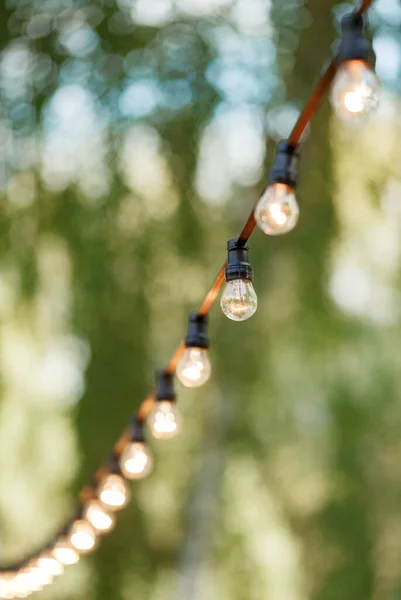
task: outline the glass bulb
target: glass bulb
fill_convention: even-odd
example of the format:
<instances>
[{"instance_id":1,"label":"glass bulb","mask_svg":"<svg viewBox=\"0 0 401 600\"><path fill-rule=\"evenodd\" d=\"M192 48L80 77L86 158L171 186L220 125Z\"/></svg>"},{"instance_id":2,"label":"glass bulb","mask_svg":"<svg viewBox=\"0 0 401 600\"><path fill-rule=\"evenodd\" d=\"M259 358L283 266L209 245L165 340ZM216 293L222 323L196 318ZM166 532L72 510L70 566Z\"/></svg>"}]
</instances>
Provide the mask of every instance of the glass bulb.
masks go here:
<instances>
[{"instance_id":1,"label":"glass bulb","mask_svg":"<svg viewBox=\"0 0 401 600\"><path fill-rule=\"evenodd\" d=\"M130 493L122 477L116 474L107 474L104 478L99 487L97 492L100 500L109 510L117 511L122 509L128 502L130 498Z\"/></svg>"},{"instance_id":2,"label":"glass bulb","mask_svg":"<svg viewBox=\"0 0 401 600\"><path fill-rule=\"evenodd\" d=\"M376 109L379 103L380 91L380 82L373 71L367 63L361 60L348 60L341 65L338 70L334 79L331 91L331 102L338 117L342 120L352 123L356 123L363 122L374 109Z\"/></svg>"},{"instance_id":3,"label":"glass bulb","mask_svg":"<svg viewBox=\"0 0 401 600\"><path fill-rule=\"evenodd\" d=\"M41 588L46 585L50 585L53 581L53 576L50 574L42 570L38 565L38 560L33 560L28 563L26 568L25 573L28 577L29 585L31 590L35 591L38 586Z\"/></svg>"},{"instance_id":4,"label":"glass bulb","mask_svg":"<svg viewBox=\"0 0 401 600\"><path fill-rule=\"evenodd\" d=\"M64 566L76 564L79 560L79 555L77 551L72 546L68 538L66 537L61 537L56 543L53 549L53 556Z\"/></svg>"},{"instance_id":5,"label":"glass bulb","mask_svg":"<svg viewBox=\"0 0 401 600\"><path fill-rule=\"evenodd\" d=\"M295 226L298 220L299 214L299 208L296 199L294 189L286 184L277 183L268 186L256 206L254 214L256 222L262 231L268 235L280 235L291 231Z\"/></svg>"},{"instance_id":6,"label":"glass bulb","mask_svg":"<svg viewBox=\"0 0 401 600\"><path fill-rule=\"evenodd\" d=\"M78 552L83 554L91 552L97 544L97 539L95 530L89 522L83 519L78 519L72 524L69 535L71 544Z\"/></svg>"},{"instance_id":7,"label":"glass bulb","mask_svg":"<svg viewBox=\"0 0 401 600\"><path fill-rule=\"evenodd\" d=\"M226 283L220 302L223 313L229 318L236 321L243 321L248 319L256 312L257 306L257 296L250 280L236 279Z\"/></svg>"},{"instance_id":8,"label":"glass bulb","mask_svg":"<svg viewBox=\"0 0 401 600\"><path fill-rule=\"evenodd\" d=\"M54 576L63 574L64 570L63 566L57 559L52 556L50 552L43 552L38 559L38 567L41 568L44 572Z\"/></svg>"},{"instance_id":9,"label":"glass bulb","mask_svg":"<svg viewBox=\"0 0 401 600\"><path fill-rule=\"evenodd\" d=\"M163 400L159 401L156 401L155 406L148 418L148 423L154 437L158 439L170 439L176 436L180 432L181 420L180 415L174 403L169 400Z\"/></svg>"},{"instance_id":10,"label":"glass bulb","mask_svg":"<svg viewBox=\"0 0 401 600\"><path fill-rule=\"evenodd\" d=\"M151 472L153 463L152 458L146 444L138 442L132 442L127 447L122 454L120 461L120 466L125 478L133 480L143 478Z\"/></svg>"},{"instance_id":11,"label":"glass bulb","mask_svg":"<svg viewBox=\"0 0 401 600\"><path fill-rule=\"evenodd\" d=\"M210 377L211 373L211 367L207 350L202 348L195 347L191 347L186 349L183 356L178 364L176 372L177 376L181 383L187 387L199 387L206 383Z\"/></svg>"},{"instance_id":12,"label":"glass bulb","mask_svg":"<svg viewBox=\"0 0 401 600\"><path fill-rule=\"evenodd\" d=\"M33 590L31 586L31 582L29 574L23 571L19 571L14 577L10 579L7 590L5 595L0 595L1 598L25 598L29 596L32 591L37 591L35 585Z\"/></svg>"},{"instance_id":13,"label":"glass bulb","mask_svg":"<svg viewBox=\"0 0 401 600\"><path fill-rule=\"evenodd\" d=\"M115 516L106 511L102 503L98 500L91 500L86 506L84 513L84 517L92 526L96 532L101 533L105 533L113 529L116 521Z\"/></svg>"}]
</instances>

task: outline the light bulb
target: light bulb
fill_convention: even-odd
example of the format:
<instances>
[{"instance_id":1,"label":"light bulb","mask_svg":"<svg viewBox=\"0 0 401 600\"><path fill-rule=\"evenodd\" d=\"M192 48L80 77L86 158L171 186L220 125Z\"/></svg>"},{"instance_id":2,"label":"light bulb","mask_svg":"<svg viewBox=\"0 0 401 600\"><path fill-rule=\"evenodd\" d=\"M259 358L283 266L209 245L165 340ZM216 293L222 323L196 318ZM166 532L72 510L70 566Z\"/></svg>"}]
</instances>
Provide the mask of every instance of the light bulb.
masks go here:
<instances>
[{"instance_id":1,"label":"light bulb","mask_svg":"<svg viewBox=\"0 0 401 600\"><path fill-rule=\"evenodd\" d=\"M10 585L13 579L12 575L7 573L2 573L0 576L0 597L1 599L5 599L12 598L13 596L11 589L12 585Z\"/></svg>"},{"instance_id":2,"label":"light bulb","mask_svg":"<svg viewBox=\"0 0 401 600\"><path fill-rule=\"evenodd\" d=\"M49 552L43 552L38 559L38 567L42 569L45 572L53 576L60 575L64 573L64 568L62 564Z\"/></svg>"},{"instance_id":3,"label":"light bulb","mask_svg":"<svg viewBox=\"0 0 401 600\"><path fill-rule=\"evenodd\" d=\"M28 576L29 585L31 590L36 591L37 586L42 587L46 585L50 585L53 581L53 576L41 569L38 565L38 560L33 560L28 563L25 572Z\"/></svg>"},{"instance_id":4,"label":"light bulb","mask_svg":"<svg viewBox=\"0 0 401 600\"><path fill-rule=\"evenodd\" d=\"M25 598L29 596L32 591L36 591L36 586L33 586L35 589L32 589L31 585L31 581L28 573L21 571L11 578L8 584L8 588L5 595L0 595L0 598Z\"/></svg>"},{"instance_id":5,"label":"light bulb","mask_svg":"<svg viewBox=\"0 0 401 600\"><path fill-rule=\"evenodd\" d=\"M229 318L236 321L243 321L248 319L256 312L257 306L257 296L250 280L238 279L234 279L226 283L220 302L223 313Z\"/></svg>"},{"instance_id":6,"label":"light bulb","mask_svg":"<svg viewBox=\"0 0 401 600\"><path fill-rule=\"evenodd\" d=\"M121 455L120 464L121 469L125 477L132 480L141 479L148 475L152 469L152 458L146 444L139 442L131 442Z\"/></svg>"},{"instance_id":7,"label":"light bulb","mask_svg":"<svg viewBox=\"0 0 401 600\"><path fill-rule=\"evenodd\" d=\"M91 500L86 506L84 513L84 517L92 526L98 533L105 533L113 529L115 525L115 516L106 511L106 510L102 503L98 500Z\"/></svg>"},{"instance_id":8,"label":"light bulb","mask_svg":"<svg viewBox=\"0 0 401 600\"><path fill-rule=\"evenodd\" d=\"M97 493L99 498L104 505L110 510L116 511L122 509L128 502L130 498L130 493L122 477L117 474L109 473L111 474L106 475L99 486Z\"/></svg>"},{"instance_id":9,"label":"light bulb","mask_svg":"<svg viewBox=\"0 0 401 600\"><path fill-rule=\"evenodd\" d=\"M80 553L85 554L91 552L95 548L97 544L97 540L96 533L94 529L90 523L84 519L77 519L72 525L69 534L71 545Z\"/></svg>"},{"instance_id":10,"label":"light bulb","mask_svg":"<svg viewBox=\"0 0 401 600\"><path fill-rule=\"evenodd\" d=\"M188 347L185 351L183 356L178 364L176 371L177 376L181 383L187 387L199 387L206 383L210 377L211 373L211 365L208 357L208 353L207 349L194 347Z\"/></svg>"},{"instance_id":11,"label":"light bulb","mask_svg":"<svg viewBox=\"0 0 401 600\"><path fill-rule=\"evenodd\" d=\"M53 549L53 554L56 559L64 566L76 564L79 560L79 555L77 551L72 546L68 538L64 536L57 541Z\"/></svg>"},{"instance_id":12,"label":"light bulb","mask_svg":"<svg viewBox=\"0 0 401 600\"><path fill-rule=\"evenodd\" d=\"M155 406L148 418L148 423L154 437L158 439L162 439L166 440L174 437L179 433L181 422L180 415L175 405L175 403L168 400L159 400L161 401L156 401Z\"/></svg>"},{"instance_id":13,"label":"light bulb","mask_svg":"<svg viewBox=\"0 0 401 600\"><path fill-rule=\"evenodd\" d=\"M262 231L268 235L280 235L288 232L294 228L298 220L299 214L299 209L294 190L291 186L281 183L275 183L268 186L256 206L254 214L256 222Z\"/></svg>"},{"instance_id":14,"label":"light bulb","mask_svg":"<svg viewBox=\"0 0 401 600\"><path fill-rule=\"evenodd\" d=\"M331 102L338 117L342 120L352 123L358 123L363 122L378 105L380 96L380 82L374 72L366 62L361 60L347 60L339 67L333 82L331 93Z\"/></svg>"}]
</instances>

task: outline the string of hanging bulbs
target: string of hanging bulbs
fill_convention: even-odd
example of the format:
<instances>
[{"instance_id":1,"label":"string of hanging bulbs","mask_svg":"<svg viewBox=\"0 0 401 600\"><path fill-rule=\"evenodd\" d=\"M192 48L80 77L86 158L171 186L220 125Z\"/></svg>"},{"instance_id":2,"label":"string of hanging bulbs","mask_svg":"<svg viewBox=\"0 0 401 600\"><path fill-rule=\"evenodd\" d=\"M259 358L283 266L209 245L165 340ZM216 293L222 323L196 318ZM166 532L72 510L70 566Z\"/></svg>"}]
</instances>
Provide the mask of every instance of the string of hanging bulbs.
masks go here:
<instances>
[{"instance_id":1,"label":"string of hanging bulbs","mask_svg":"<svg viewBox=\"0 0 401 600\"><path fill-rule=\"evenodd\" d=\"M112 530L116 523L116 513L125 507L131 498L127 481L144 479L152 470L152 459L146 440L145 422L155 438L167 440L179 434L181 420L177 407L173 380L175 374L184 386L194 388L205 384L211 376L211 366L208 356L209 340L207 332L208 314L223 287L220 303L223 312L230 320L243 321L251 317L257 309L257 298L253 285L253 270L249 260L249 247L247 242L257 224L266 235L282 235L292 230L298 221L299 211L296 194L300 141L327 90L331 87L331 103L338 118L349 123L362 123L379 104L380 84L374 72L374 57L370 43L364 33L363 17L373 0L363 0L358 10L344 17L341 24L341 37L338 52L317 83L288 139L279 143L267 186L238 237L227 242L227 257L198 312L189 316L187 334L174 353L165 369L157 374L155 388L141 404L127 429L115 445L107 463L96 472L91 483L81 490L78 499L78 510L65 527L44 547L19 563L0 570L0 599L24 598L48 585L70 565L76 564L82 555L92 552L97 546L102 535Z\"/></svg>"}]
</instances>

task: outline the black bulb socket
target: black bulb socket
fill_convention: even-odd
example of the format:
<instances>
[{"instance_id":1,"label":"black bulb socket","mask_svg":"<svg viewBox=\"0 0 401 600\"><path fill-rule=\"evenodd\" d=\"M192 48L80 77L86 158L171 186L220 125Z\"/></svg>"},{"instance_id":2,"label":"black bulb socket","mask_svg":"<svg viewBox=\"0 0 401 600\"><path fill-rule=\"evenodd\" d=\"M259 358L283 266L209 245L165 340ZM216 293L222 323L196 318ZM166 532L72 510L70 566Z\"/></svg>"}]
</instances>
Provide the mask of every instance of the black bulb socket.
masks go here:
<instances>
[{"instance_id":1,"label":"black bulb socket","mask_svg":"<svg viewBox=\"0 0 401 600\"><path fill-rule=\"evenodd\" d=\"M157 402L166 401L174 402L176 399L176 395L174 390L173 379L173 375L166 372L162 371L157 374L156 397Z\"/></svg>"},{"instance_id":2,"label":"black bulb socket","mask_svg":"<svg viewBox=\"0 0 401 600\"><path fill-rule=\"evenodd\" d=\"M374 66L375 60L375 55L373 51L371 43L366 37L364 31L364 21L361 14L354 12L344 16L341 22L341 30L342 36L338 53L338 61L340 64L346 61L353 60L360 60L368 63Z\"/></svg>"},{"instance_id":3,"label":"black bulb socket","mask_svg":"<svg viewBox=\"0 0 401 600\"><path fill-rule=\"evenodd\" d=\"M109 474L122 475L121 469L120 468L119 459L120 457L114 452L113 451L110 455L107 465L107 469Z\"/></svg>"},{"instance_id":4,"label":"black bulb socket","mask_svg":"<svg viewBox=\"0 0 401 600\"><path fill-rule=\"evenodd\" d=\"M281 183L289 186L294 189L296 188L298 176L299 150L299 146L290 145L287 140L281 140L277 145L274 163L269 175L268 185L271 185Z\"/></svg>"},{"instance_id":5,"label":"black bulb socket","mask_svg":"<svg viewBox=\"0 0 401 600\"><path fill-rule=\"evenodd\" d=\"M193 313L189 315L188 321L188 325L187 334L185 338L185 348L195 348L208 349L210 345L208 336L207 332L208 324L208 319L207 315L200 315L197 313Z\"/></svg>"},{"instance_id":6,"label":"black bulb socket","mask_svg":"<svg viewBox=\"0 0 401 600\"><path fill-rule=\"evenodd\" d=\"M253 281L254 276L253 269L249 261L249 247L247 243L242 243L240 239L235 238L227 241L227 265L225 269L225 280L228 282L239 279Z\"/></svg>"},{"instance_id":7,"label":"black bulb socket","mask_svg":"<svg viewBox=\"0 0 401 600\"><path fill-rule=\"evenodd\" d=\"M135 415L132 420L130 427L130 431L129 433L131 443L146 443L146 438L144 428L144 422L142 419Z\"/></svg>"}]
</instances>

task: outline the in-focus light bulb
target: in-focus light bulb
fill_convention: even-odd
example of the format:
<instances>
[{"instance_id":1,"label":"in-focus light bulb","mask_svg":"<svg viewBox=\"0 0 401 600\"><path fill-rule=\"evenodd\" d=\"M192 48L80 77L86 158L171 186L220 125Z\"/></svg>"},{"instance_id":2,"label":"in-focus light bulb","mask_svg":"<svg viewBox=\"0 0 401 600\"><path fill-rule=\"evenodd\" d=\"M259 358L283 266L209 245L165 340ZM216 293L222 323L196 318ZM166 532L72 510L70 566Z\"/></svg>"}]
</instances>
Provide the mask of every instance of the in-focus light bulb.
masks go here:
<instances>
[{"instance_id":1,"label":"in-focus light bulb","mask_svg":"<svg viewBox=\"0 0 401 600\"><path fill-rule=\"evenodd\" d=\"M109 473L111 474L106 475L99 486L97 494L102 503L110 510L117 511L123 508L128 502L130 498L130 493L122 477L117 474Z\"/></svg>"},{"instance_id":2,"label":"in-focus light bulb","mask_svg":"<svg viewBox=\"0 0 401 600\"><path fill-rule=\"evenodd\" d=\"M103 504L98 500L90 500L86 506L83 517L87 520L98 533L104 533L109 531L113 529L115 525L115 516L107 512Z\"/></svg>"},{"instance_id":3,"label":"in-focus light bulb","mask_svg":"<svg viewBox=\"0 0 401 600\"><path fill-rule=\"evenodd\" d=\"M72 546L68 538L65 536L58 540L54 546L53 551L53 556L64 566L76 564L79 560L79 555L77 551Z\"/></svg>"},{"instance_id":4,"label":"in-focus light bulb","mask_svg":"<svg viewBox=\"0 0 401 600\"><path fill-rule=\"evenodd\" d=\"M256 312L258 303L256 294L251 281L242 279L234 279L226 283L220 302L223 313L229 318L235 321L243 321L248 319Z\"/></svg>"},{"instance_id":5,"label":"in-focus light bulb","mask_svg":"<svg viewBox=\"0 0 401 600\"><path fill-rule=\"evenodd\" d=\"M78 519L72 524L69 535L71 544L78 552L83 554L91 552L97 544L97 539L95 530L89 522L83 519Z\"/></svg>"},{"instance_id":6,"label":"in-focus light bulb","mask_svg":"<svg viewBox=\"0 0 401 600\"><path fill-rule=\"evenodd\" d=\"M179 413L175 405L175 403L167 400L163 400L159 401L156 401L155 406L148 418L148 423L154 437L158 439L171 439L179 433L181 420Z\"/></svg>"},{"instance_id":7,"label":"in-focus light bulb","mask_svg":"<svg viewBox=\"0 0 401 600\"><path fill-rule=\"evenodd\" d=\"M120 467L125 477L131 480L138 480L143 478L151 472L152 468L152 458L148 449L147 445L141 442L131 442L121 455L120 463Z\"/></svg>"},{"instance_id":8,"label":"in-focus light bulb","mask_svg":"<svg viewBox=\"0 0 401 600\"><path fill-rule=\"evenodd\" d=\"M268 186L256 206L254 214L256 222L262 231L268 235L279 235L287 233L294 228L298 220L299 214L299 208L296 199L295 193L293 188L283 183L276 183Z\"/></svg>"},{"instance_id":9,"label":"in-focus light bulb","mask_svg":"<svg viewBox=\"0 0 401 600\"><path fill-rule=\"evenodd\" d=\"M195 388L201 386L209 380L211 373L211 365L208 357L208 353L207 349L194 347L188 347L185 351L183 356L177 366L176 373L179 380L187 387Z\"/></svg>"},{"instance_id":10,"label":"in-focus light bulb","mask_svg":"<svg viewBox=\"0 0 401 600\"><path fill-rule=\"evenodd\" d=\"M361 60L347 60L339 67L332 85L331 94L331 102L337 115L341 120L353 123L363 122L368 117L370 113L376 109L379 103L380 93L380 82L369 64Z\"/></svg>"},{"instance_id":11,"label":"in-focus light bulb","mask_svg":"<svg viewBox=\"0 0 401 600\"><path fill-rule=\"evenodd\" d=\"M43 552L39 557L37 563L39 568L43 570L44 572L49 574L55 576L63 574L64 570L63 565L49 552Z\"/></svg>"}]
</instances>

